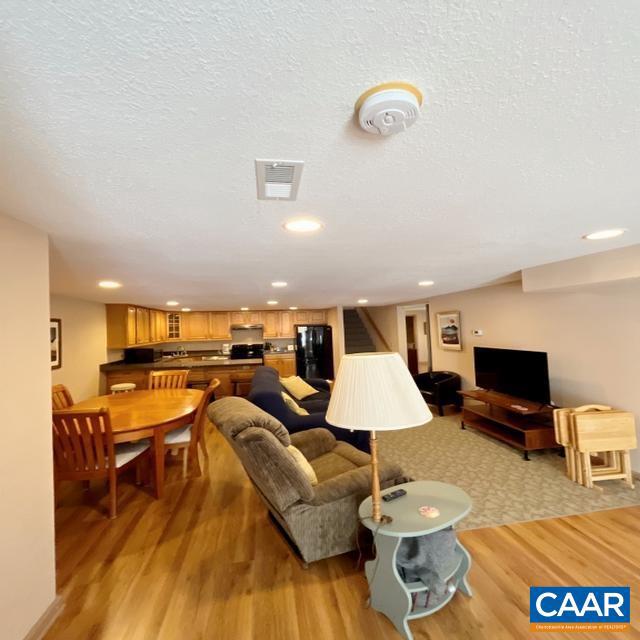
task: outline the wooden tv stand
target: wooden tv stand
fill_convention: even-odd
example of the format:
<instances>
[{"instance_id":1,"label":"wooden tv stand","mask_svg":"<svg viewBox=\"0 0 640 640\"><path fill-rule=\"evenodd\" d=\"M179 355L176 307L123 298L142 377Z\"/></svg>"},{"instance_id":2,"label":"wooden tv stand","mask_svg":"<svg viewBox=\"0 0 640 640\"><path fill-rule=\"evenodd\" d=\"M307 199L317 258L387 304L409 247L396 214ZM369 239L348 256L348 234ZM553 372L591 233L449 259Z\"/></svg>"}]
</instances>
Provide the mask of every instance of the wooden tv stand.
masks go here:
<instances>
[{"instance_id":1,"label":"wooden tv stand","mask_svg":"<svg viewBox=\"0 0 640 640\"><path fill-rule=\"evenodd\" d=\"M483 403L463 406L461 428L470 427L523 451L524 460L529 460L529 451L553 448L559 448L554 435L552 407L501 393L483 390L458 391L463 397Z\"/></svg>"}]
</instances>

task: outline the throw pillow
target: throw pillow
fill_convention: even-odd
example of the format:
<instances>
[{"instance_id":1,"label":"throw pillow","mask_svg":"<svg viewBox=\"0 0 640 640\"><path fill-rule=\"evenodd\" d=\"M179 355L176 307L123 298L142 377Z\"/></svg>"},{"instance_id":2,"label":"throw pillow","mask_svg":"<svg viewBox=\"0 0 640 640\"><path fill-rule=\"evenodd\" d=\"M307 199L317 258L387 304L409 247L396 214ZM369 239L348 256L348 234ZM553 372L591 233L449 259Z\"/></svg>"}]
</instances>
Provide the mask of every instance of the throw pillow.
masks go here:
<instances>
[{"instance_id":1,"label":"throw pillow","mask_svg":"<svg viewBox=\"0 0 640 640\"><path fill-rule=\"evenodd\" d=\"M282 396L284 401L288 408L294 412L299 415L309 415L308 411L298 405L293 398L292 398L286 393L282 391Z\"/></svg>"},{"instance_id":2,"label":"throw pillow","mask_svg":"<svg viewBox=\"0 0 640 640\"><path fill-rule=\"evenodd\" d=\"M302 452L293 445L289 445L287 449L294 460L303 471L309 480L312 486L314 486L318 484L317 476L313 468Z\"/></svg>"},{"instance_id":3,"label":"throw pillow","mask_svg":"<svg viewBox=\"0 0 640 640\"><path fill-rule=\"evenodd\" d=\"M298 400L303 400L304 398L319 392L314 388L298 376L292 376L287 378L280 378L280 382L290 394Z\"/></svg>"}]
</instances>

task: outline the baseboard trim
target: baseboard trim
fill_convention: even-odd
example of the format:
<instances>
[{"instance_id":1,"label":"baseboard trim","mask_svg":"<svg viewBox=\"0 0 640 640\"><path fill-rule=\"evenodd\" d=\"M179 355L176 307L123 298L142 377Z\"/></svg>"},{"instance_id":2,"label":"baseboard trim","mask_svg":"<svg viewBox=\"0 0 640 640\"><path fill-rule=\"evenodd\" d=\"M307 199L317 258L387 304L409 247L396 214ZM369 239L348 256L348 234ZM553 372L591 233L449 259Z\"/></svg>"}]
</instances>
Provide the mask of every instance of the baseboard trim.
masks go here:
<instances>
[{"instance_id":1,"label":"baseboard trim","mask_svg":"<svg viewBox=\"0 0 640 640\"><path fill-rule=\"evenodd\" d=\"M34 625L25 637L24 640L41 640L41 639L49 629L62 611L64 607L64 602L62 596L58 595L53 601Z\"/></svg>"},{"instance_id":2,"label":"baseboard trim","mask_svg":"<svg viewBox=\"0 0 640 640\"><path fill-rule=\"evenodd\" d=\"M640 472L638 471L632 471L632 476L637 479L640 480Z\"/></svg>"}]
</instances>

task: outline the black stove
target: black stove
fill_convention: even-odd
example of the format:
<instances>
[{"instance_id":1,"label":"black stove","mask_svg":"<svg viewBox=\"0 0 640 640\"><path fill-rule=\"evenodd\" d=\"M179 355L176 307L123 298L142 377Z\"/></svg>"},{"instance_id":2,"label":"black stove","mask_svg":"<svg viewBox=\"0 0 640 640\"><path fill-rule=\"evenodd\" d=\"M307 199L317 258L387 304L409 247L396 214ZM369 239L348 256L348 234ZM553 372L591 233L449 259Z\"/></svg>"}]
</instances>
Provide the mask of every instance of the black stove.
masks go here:
<instances>
[{"instance_id":1,"label":"black stove","mask_svg":"<svg viewBox=\"0 0 640 640\"><path fill-rule=\"evenodd\" d=\"M231 346L230 359L262 359L264 351L264 343L256 343L254 344L232 344Z\"/></svg>"}]
</instances>

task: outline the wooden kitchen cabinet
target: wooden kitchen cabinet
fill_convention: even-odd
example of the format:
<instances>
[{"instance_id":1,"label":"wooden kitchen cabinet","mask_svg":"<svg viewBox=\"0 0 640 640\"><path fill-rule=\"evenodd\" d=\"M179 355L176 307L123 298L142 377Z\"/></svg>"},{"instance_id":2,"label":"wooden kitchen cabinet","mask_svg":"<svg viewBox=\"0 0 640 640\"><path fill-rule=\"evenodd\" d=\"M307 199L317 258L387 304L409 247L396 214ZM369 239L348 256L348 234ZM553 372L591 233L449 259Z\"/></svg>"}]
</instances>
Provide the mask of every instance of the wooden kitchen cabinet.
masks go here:
<instances>
[{"instance_id":1,"label":"wooden kitchen cabinet","mask_svg":"<svg viewBox=\"0 0 640 640\"><path fill-rule=\"evenodd\" d=\"M312 310L308 313L310 313L310 324L326 324L326 311L322 310Z\"/></svg>"},{"instance_id":2,"label":"wooden kitchen cabinet","mask_svg":"<svg viewBox=\"0 0 640 640\"><path fill-rule=\"evenodd\" d=\"M230 312L230 325L237 325L248 324L248 312L236 311L234 312Z\"/></svg>"},{"instance_id":3,"label":"wooden kitchen cabinet","mask_svg":"<svg viewBox=\"0 0 640 640\"><path fill-rule=\"evenodd\" d=\"M217 311L169 312L126 304L107 304L106 308L107 322L107 349L121 349L133 346L181 340L229 340L231 336L231 324L264 325L264 339L284 338L289 339L295 338L295 324L326 324L326 310L300 310L296 311L280 310L250 311Z\"/></svg>"},{"instance_id":4,"label":"wooden kitchen cabinet","mask_svg":"<svg viewBox=\"0 0 640 640\"><path fill-rule=\"evenodd\" d=\"M280 377L287 377L296 375L295 353L275 354L264 353L264 362L265 366L269 366L275 368L278 372Z\"/></svg>"},{"instance_id":5,"label":"wooden kitchen cabinet","mask_svg":"<svg viewBox=\"0 0 640 640\"><path fill-rule=\"evenodd\" d=\"M111 304L106 306L107 346L108 349L121 349L136 345L136 307L131 305L121 304Z\"/></svg>"},{"instance_id":6,"label":"wooden kitchen cabinet","mask_svg":"<svg viewBox=\"0 0 640 640\"><path fill-rule=\"evenodd\" d=\"M182 338L182 317L180 313L167 313L167 340L176 340Z\"/></svg>"},{"instance_id":7,"label":"wooden kitchen cabinet","mask_svg":"<svg viewBox=\"0 0 640 640\"><path fill-rule=\"evenodd\" d=\"M275 338L279 337L280 323L280 311L266 311L262 313L262 322L264 326L264 338Z\"/></svg>"},{"instance_id":8,"label":"wooden kitchen cabinet","mask_svg":"<svg viewBox=\"0 0 640 640\"><path fill-rule=\"evenodd\" d=\"M182 314L182 340L205 340L210 338L211 334L209 312L190 312Z\"/></svg>"},{"instance_id":9,"label":"wooden kitchen cabinet","mask_svg":"<svg viewBox=\"0 0 640 640\"><path fill-rule=\"evenodd\" d=\"M135 307L126 307L126 337L124 342L125 346L136 345L136 338L137 316Z\"/></svg>"},{"instance_id":10,"label":"wooden kitchen cabinet","mask_svg":"<svg viewBox=\"0 0 640 640\"><path fill-rule=\"evenodd\" d=\"M209 339L217 340L220 339L225 340L231 337L230 331L231 317L230 312L209 312Z\"/></svg>"},{"instance_id":11,"label":"wooden kitchen cabinet","mask_svg":"<svg viewBox=\"0 0 640 640\"><path fill-rule=\"evenodd\" d=\"M294 324L326 324L326 312L323 310L299 310L294 312Z\"/></svg>"},{"instance_id":12,"label":"wooden kitchen cabinet","mask_svg":"<svg viewBox=\"0 0 640 640\"><path fill-rule=\"evenodd\" d=\"M150 343L150 311L148 308L136 307L135 311L136 339L135 341L137 345Z\"/></svg>"},{"instance_id":13,"label":"wooden kitchen cabinet","mask_svg":"<svg viewBox=\"0 0 640 640\"><path fill-rule=\"evenodd\" d=\"M291 338L295 337L294 325L292 312L288 311L281 311L280 314L280 318L279 337L286 338Z\"/></svg>"},{"instance_id":14,"label":"wooden kitchen cabinet","mask_svg":"<svg viewBox=\"0 0 640 640\"><path fill-rule=\"evenodd\" d=\"M310 321L310 312L306 310L299 310L294 312L294 324L308 324Z\"/></svg>"},{"instance_id":15,"label":"wooden kitchen cabinet","mask_svg":"<svg viewBox=\"0 0 640 640\"><path fill-rule=\"evenodd\" d=\"M162 342L167 340L167 324L166 313L163 311L152 309L150 311L150 341L153 343Z\"/></svg>"}]
</instances>

